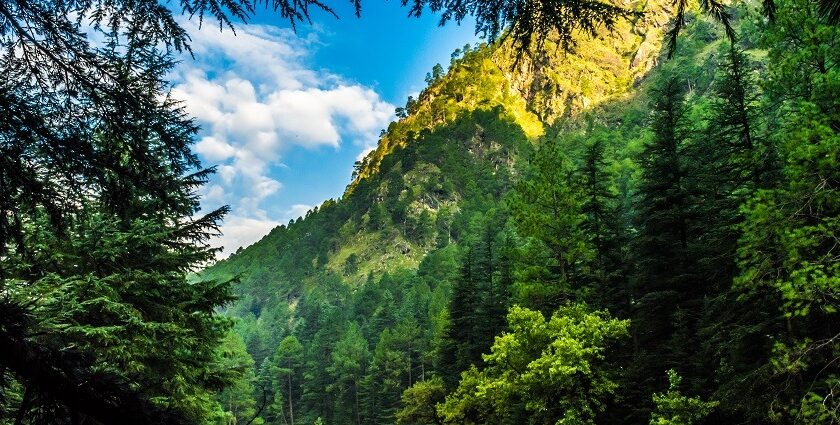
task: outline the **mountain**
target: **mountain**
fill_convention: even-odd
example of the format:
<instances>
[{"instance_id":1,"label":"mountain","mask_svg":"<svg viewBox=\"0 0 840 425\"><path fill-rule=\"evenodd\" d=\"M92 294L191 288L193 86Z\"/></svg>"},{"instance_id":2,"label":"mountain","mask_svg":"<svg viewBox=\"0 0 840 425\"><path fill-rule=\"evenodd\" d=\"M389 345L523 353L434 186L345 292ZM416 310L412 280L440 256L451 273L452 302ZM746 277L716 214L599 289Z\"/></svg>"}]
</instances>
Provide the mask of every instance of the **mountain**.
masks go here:
<instances>
[{"instance_id":1,"label":"mountain","mask_svg":"<svg viewBox=\"0 0 840 425\"><path fill-rule=\"evenodd\" d=\"M797 415L829 415L814 401L834 380L821 374L819 358L795 370L783 359L816 335L830 336L805 314L796 319L807 331L791 331L788 308L774 288L797 286L763 280L765 271L786 261L757 257L763 242L778 248L766 258L782 258L786 239L774 233L772 196L794 197L795 187L786 158L804 154L784 139L791 117L806 116L830 129L831 101L803 89L795 93L802 101L784 112L768 96L800 75L796 62L833 54L818 48L796 57L772 43L787 41L798 24L822 47L834 36L794 1L781 6L778 27L766 27L750 3L734 10L740 41L731 46L713 21L690 12L674 58L667 60L663 41L671 14L670 4L647 0L637 21L620 23L615 32L578 40L575 52L565 52L550 41L522 57L505 42L457 49L446 72L438 66L427 77L428 87L396 112L399 119L382 132L377 148L359 162L343 197L325 203L200 273L205 279L236 279L237 301L225 310L235 321L231 350L255 365L240 387L223 394L231 411L248 412L266 423L702 423L789 423ZM805 379L818 383L810 391L793 384ZM233 417L247 423L249 414Z\"/></svg>"},{"instance_id":2,"label":"mountain","mask_svg":"<svg viewBox=\"0 0 840 425\"><path fill-rule=\"evenodd\" d=\"M323 231L305 231L302 238L294 232L295 225L277 227L257 243L221 261L206 272L213 274L222 271L232 274L254 269L252 264L276 263L275 278L307 268L311 263L342 275L346 258L355 252L358 265L353 277L364 278L368 271L383 272L386 265L396 268L417 267L427 244L410 235L408 219L419 220L423 210L433 213L443 206L455 207L463 200L475 195L464 190L464 186L489 167L495 171L507 173L513 170L515 142L508 140L506 132L521 132L515 139L527 139L533 145L555 121L576 117L609 99L624 99L659 59L663 28L669 16L662 6L646 4L648 20L621 24L621 34L605 34L594 40L579 40L576 54L567 54L549 41L534 57L526 56L518 60L508 44L467 46L454 52L446 75L441 68L428 76L429 86L397 112L404 117L390 124L380 138L377 148L356 165L353 180L341 200L328 200L305 217L306 226L320 227ZM396 194L407 195L402 197L406 217L389 217L403 222L397 235L386 235L367 226L371 212L386 201L396 202ZM287 238L296 241L296 248L308 247L313 251L291 253L282 248ZM402 189L389 188L389 176L401 173L406 184ZM323 214L327 222L339 221L345 234L328 242L341 229L325 222L315 224ZM501 189L485 190L486 185L478 183L482 195L493 192L498 199ZM507 124L505 129L485 129L484 125ZM301 275L294 275L293 281L301 282ZM286 263L285 256L295 256ZM267 246L277 247L268 253Z\"/></svg>"}]
</instances>

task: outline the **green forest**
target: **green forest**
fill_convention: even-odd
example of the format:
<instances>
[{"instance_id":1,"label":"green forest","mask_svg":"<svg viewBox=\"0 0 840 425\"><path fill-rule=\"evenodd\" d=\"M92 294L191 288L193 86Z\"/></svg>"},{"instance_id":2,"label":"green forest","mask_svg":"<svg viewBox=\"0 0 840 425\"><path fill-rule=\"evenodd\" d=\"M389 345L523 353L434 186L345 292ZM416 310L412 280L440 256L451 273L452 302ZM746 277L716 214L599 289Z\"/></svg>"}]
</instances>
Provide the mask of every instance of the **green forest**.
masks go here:
<instances>
[{"instance_id":1,"label":"green forest","mask_svg":"<svg viewBox=\"0 0 840 425\"><path fill-rule=\"evenodd\" d=\"M377 148L357 163L346 191L219 261L206 241L218 232L227 207L197 216L200 188L214 170L202 166L191 149L198 128L180 105L166 95L174 51L189 49L189 36L157 1L10 1L0 3L0 254L0 424L438 425L449 424L840 424L840 2L801 0L702 2L463 1L402 3L412 11L428 7L454 22L474 14L487 42L458 49L426 76L427 87L395 111L397 119L381 132ZM256 7L271 7L284 19L303 24L320 2L181 0L184 13L234 27ZM91 47L69 13L95 17L111 39L102 47Z\"/></svg>"}]
</instances>

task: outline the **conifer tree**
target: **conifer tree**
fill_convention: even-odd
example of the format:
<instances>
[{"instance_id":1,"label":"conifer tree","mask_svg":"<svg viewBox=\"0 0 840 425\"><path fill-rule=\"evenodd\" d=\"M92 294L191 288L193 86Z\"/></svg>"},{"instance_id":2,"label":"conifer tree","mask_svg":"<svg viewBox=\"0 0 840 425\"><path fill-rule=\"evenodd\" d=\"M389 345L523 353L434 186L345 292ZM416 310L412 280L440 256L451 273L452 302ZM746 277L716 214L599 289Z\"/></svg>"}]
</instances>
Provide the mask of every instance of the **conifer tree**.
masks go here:
<instances>
[{"instance_id":1,"label":"conifer tree","mask_svg":"<svg viewBox=\"0 0 840 425\"><path fill-rule=\"evenodd\" d=\"M363 420L360 401L360 387L368 365L370 355L367 344L358 325L353 322L347 328L344 335L336 344L332 354L332 363L327 370L332 378L332 383L325 389L335 394L336 410L335 420L342 423L352 423L361 424Z\"/></svg>"},{"instance_id":2,"label":"conifer tree","mask_svg":"<svg viewBox=\"0 0 840 425\"><path fill-rule=\"evenodd\" d=\"M44 422L87 417L107 423L124 417L130 423L200 421L216 410L210 391L222 385L220 371L213 369L214 350L228 330L228 322L215 314L215 310L232 299L229 284L210 281L187 282L188 273L211 260L216 252L204 244L217 230L224 208L196 218L198 203L197 189L213 170L203 169L189 149L197 129L179 106L166 96L162 76L172 66L171 57L156 51L146 40L136 40L137 46L124 56L115 49L98 57L97 72L108 72L112 78L93 89L76 80L90 75L56 75L87 99L100 89L109 95L97 97L95 106L69 111L58 108L67 92L44 93L36 81L42 74L24 75L12 71L0 90L2 101L0 196L0 313L1 364L24 389L25 402L16 407L21 418ZM5 70L14 65L4 61L0 66ZM44 115L50 109L56 120ZM46 46L27 46L38 51Z\"/></svg>"},{"instance_id":3,"label":"conifer tree","mask_svg":"<svg viewBox=\"0 0 840 425\"><path fill-rule=\"evenodd\" d=\"M583 162L578 172L580 176L583 195L584 199L581 206L581 210L585 216L581 226L593 251L586 273L593 284L590 299L618 316L629 314L629 293L624 254L622 249L626 242L625 230L622 226L624 222L619 211L617 191L614 187L614 178L608 170L608 164L605 158L605 141L600 135L592 135L596 139L587 146L583 155Z\"/></svg>"},{"instance_id":4,"label":"conifer tree","mask_svg":"<svg viewBox=\"0 0 840 425\"><path fill-rule=\"evenodd\" d=\"M685 315L684 309L696 307L698 283L693 273L692 259L688 250L691 236L689 195L686 187L685 160L686 125L684 121L685 109L682 84L676 76L667 76L657 85L654 95L650 120L651 137L644 147L640 160L642 171L637 200L638 232L633 242L636 259L637 274L634 278L632 323L635 353L634 366L636 370L633 379L642 388L654 388L655 378L664 374L664 368L678 367L673 350L679 350L685 342L679 337L684 333L691 334L692 318ZM637 393L635 403L642 407L647 395Z\"/></svg>"},{"instance_id":5,"label":"conifer tree","mask_svg":"<svg viewBox=\"0 0 840 425\"><path fill-rule=\"evenodd\" d=\"M271 373L274 378L274 386L282 395L282 399L286 402L285 413L288 418L288 423L295 424L295 405L300 396L298 389L301 384L301 370L303 359L303 346L295 336L291 335L284 338L280 343L272 356L271 363L272 361Z\"/></svg>"},{"instance_id":6,"label":"conifer tree","mask_svg":"<svg viewBox=\"0 0 840 425\"><path fill-rule=\"evenodd\" d=\"M776 161L758 119L759 91L746 55L734 44L726 47L724 58L712 87L711 106L706 130L693 141L690 148L690 183L695 213L701 234L689 248L696 261L698 273L705 281L708 289L698 336L702 347L685 361L704 373L686 380L691 391L709 393L713 387L721 403L717 416L728 421L738 420L725 415L758 415L765 400L764 391L771 386L768 371L757 365L766 362L769 345L766 335L778 332L772 318L778 317L778 301L766 294L745 291L731 285L737 273L737 243L742 234L740 227L745 219L742 208L749 196L756 191L773 185Z\"/></svg>"},{"instance_id":7,"label":"conifer tree","mask_svg":"<svg viewBox=\"0 0 840 425\"><path fill-rule=\"evenodd\" d=\"M480 361L481 352L476 350L477 343L475 342L477 326L476 321L477 317L476 313L481 301L473 272L474 260L469 250L464 256L459 277L454 283L448 310L449 319L441 349L441 357L438 363L442 369L441 374L448 385L455 384L459 372L466 369L469 365Z\"/></svg>"},{"instance_id":8,"label":"conifer tree","mask_svg":"<svg viewBox=\"0 0 840 425\"><path fill-rule=\"evenodd\" d=\"M554 293L546 306L538 306L551 310L576 291L583 290L582 266L591 254L591 249L582 231L582 225L586 217L581 210L581 188L575 178L575 172L560 140L552 138L546 140L533 155L526 174L516 185L514 195L511 199L511 215L522 235L530 237L547 249L550 258L532 259L544 268L543 278L553 283Z\"/></svg>"},{"instance_id":9,"label":"conifer tree","mask_svg":"<svg viewBox=\"0 0 840 425\"><path fill-rule=\"evenodd\" d=\"M494 273L485 300L483 310L485 314L484 325L487 329L488 343L492 343L493 339L505 329L507 312L511 302L511 292L514 284L515 236L512 229L504 229L497 237L497 255L494 261Z\"/></svg>"},{"instance_id":10,"label":"conifer tree","mask_svg":"<svg viewBox=\"0 0 840 425\"><path fill-rule=\"evenodd\" d=\"M222 406L224 422L232 424L246 424L254 421L262 414L262 409L258 410L256 398L258 393L255 388L256 378L254 370L254 361L247 352L240 336L232 332L224 339L219 351L219 358L222 368L232 375L232 382L217 396Z\"/></svg>"},{"instance_id":11,"label":"conifer tree","mask_svg":"<svg viewBox=\"0 0 840 425\"><path fill-rule=\"evenodd\" d=\"M407 387L409 363L408 358L404 352L400 350L399 336L389 329L385 329L380 336L372 357L370 369L364 380L364 401L363 405L366 421L372 424L389 424L394 422L394 417L399 406L402 392Z\"/></svg>"},{"instance_id":12,"label":"conifer tree","mask_svg":"<svg viewBox=\"0 0 840 425\"><path fill-rule=\"evenodd\" d=\"M708 119L708 128L687 150L691 159L686 167L688 175L686 185L691 193L695 216L702 221L701 227L703 235L690 249L699 260L698 265L712 286L718 290L727 289L735 273L735 247L738 237L737 225L742 221L740 207L748 194L768 184L768 167L774 162L763 139L760 135L756 114L758 90L750 75L750 70L744 54L735 46L729 46L722 71L713 84L711 113Z\"/></svg>"}]
</instances>

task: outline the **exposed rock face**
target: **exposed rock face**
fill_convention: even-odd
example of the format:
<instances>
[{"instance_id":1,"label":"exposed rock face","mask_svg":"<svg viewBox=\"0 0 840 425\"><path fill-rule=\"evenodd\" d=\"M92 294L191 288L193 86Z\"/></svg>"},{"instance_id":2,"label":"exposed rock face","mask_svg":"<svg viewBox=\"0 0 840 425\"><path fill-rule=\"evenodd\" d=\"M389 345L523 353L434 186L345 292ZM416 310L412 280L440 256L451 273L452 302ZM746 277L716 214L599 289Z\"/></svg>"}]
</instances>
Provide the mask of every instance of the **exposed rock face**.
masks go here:
<instances>
[{"instance_id":1,"label":"exposed rock face","mask_svg":"<svg viewBox=\"0 0 840 425\"><path fill-rule=\"evenodd\" d=\"M670 11L667 4L652 0L642 5L643 17L631 22L621 22L613 33L605 31L592 39L581 37L573 54L568 54L550 41L546 41L546 47L534 56L523 56L515 67L508 66L505 75L514 91L525 99L530 111L534 113L545 123L550 125L561 118L574 116L610 98L623 95L641 81L657 62L660 55L662 34L670 19ZM494 56L501 66L506 63L513 63L512 58L515 54L509 46L501 46ZM625 2L627 7L633 7L629 2Z\"/></svg>"}]
</instances>

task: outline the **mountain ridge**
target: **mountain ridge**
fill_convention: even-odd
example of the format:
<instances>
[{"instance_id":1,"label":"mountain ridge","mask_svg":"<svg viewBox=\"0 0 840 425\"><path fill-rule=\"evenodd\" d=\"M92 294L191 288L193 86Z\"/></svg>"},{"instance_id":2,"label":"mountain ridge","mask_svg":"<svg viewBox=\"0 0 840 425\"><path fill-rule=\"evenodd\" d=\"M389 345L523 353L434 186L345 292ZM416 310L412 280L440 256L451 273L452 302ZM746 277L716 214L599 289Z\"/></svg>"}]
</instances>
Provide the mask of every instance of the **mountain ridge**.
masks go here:
<instances>
[{"instance_id":1,"label":"mountain ridge","mask_svg":"<svg viewBox=\"0 0 840 425\"><path fill-rule=\"evenodd\" d=\"M511 67L516 55L509 44L485 45L465 48L455 52L448 72L429 81L429 86L403 109L405 117L390 124L374 150L356 164L353 178L342 198L352 194L359 181L374 174L385 156L407 143L418 133L454 119L458 114L479 109L485 110L503 105L503 113L523 128L526 135L532 141L543 135L545 126L550 126L556 121L575 116L608 99L627 95L653 66L661 55L661 44L653 41L659 39L669 16L667 7L655 6L645 15L650 17L643 27L621 26L627 36L619 43L612 39L616 34L604 34L596 39L579 41L577 50L586 52L585 58L566 54L555 48L553 53L522 57L518 70ZM587 69L600 69L600 62L627 65L610 69L603 73L610 83L596 85L606 89L589 98L583 93L585 88L593 85L589 79L574 79L573 74L581 74ZM571 64L572 68L557 72L545 64L556 60L563 65ZM316 209L331 205L333 201L328 200ZM448 89L450 93L441 97L440 92ZM480 75L478 83L471 79ZM487 93L478 93L482 87ZM278 230L274 228L266 237ZM466 88L465 93L456 93ZM409 263L416 266L417 260ZM553 46L549 40L547 48Z\"/></svg>"}]
</instances>

